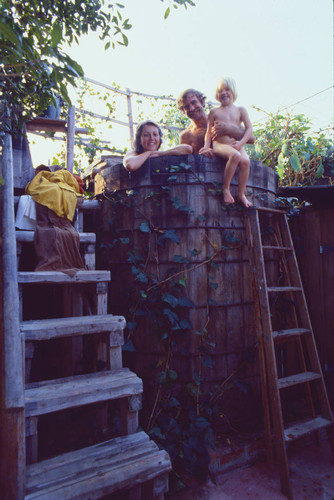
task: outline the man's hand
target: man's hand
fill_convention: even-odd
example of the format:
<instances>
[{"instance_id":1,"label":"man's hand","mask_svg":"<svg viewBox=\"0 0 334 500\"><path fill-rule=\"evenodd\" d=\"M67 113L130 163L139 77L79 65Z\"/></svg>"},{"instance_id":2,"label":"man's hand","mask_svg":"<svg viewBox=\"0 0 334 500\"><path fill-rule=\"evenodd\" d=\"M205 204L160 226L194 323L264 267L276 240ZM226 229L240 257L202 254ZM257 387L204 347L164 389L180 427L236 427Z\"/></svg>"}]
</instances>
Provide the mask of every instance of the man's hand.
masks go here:
<instances>
[{"instance_id":1,"label":"man's hand","mask_svg":"<svg viewBox=\"0 0 334 500\"><path fill-rule=\"evenodd\" d=\"M212 148L203 147L199 150L199 154L200 154L206 157L213 159L215 155L214 156L214 152Z\"/></svg>"},{"instance_id":2,"label":"man's hand","mask_svg":"<svg viewBox=\"0 0 334 500\"><path fill-rule=\"evenodd\" d=\"M212 140L216 140L219 137L229 135L227 136L231 136L231 128L229 125L224 122L215 120L213 126L211 130L211 136Z\"/></svg>"}]
</instances>

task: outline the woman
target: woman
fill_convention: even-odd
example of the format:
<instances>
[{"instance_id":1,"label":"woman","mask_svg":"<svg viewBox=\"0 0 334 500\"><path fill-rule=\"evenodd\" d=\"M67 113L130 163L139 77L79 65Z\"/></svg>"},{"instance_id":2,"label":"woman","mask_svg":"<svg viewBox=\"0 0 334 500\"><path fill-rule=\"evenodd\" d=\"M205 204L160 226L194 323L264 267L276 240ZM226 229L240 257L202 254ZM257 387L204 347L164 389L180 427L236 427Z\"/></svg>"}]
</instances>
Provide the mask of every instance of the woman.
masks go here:
<instances>
[{"instance_id":1,"label":"woman","mask_svg":"<svg viewBox=\"0 0 334 500\"><path fill-rule=\"evenodd\" d=\"M158 151L162 142L162 132L159 126L152 121L146 121L138 125L134 143L134 149L125 155L123 162L126 169L130 172L139 169L148 158L169 155L185 155L192 154L192 147L186 144L182 144L165 151Z\"/></svg>"}]
</instances>

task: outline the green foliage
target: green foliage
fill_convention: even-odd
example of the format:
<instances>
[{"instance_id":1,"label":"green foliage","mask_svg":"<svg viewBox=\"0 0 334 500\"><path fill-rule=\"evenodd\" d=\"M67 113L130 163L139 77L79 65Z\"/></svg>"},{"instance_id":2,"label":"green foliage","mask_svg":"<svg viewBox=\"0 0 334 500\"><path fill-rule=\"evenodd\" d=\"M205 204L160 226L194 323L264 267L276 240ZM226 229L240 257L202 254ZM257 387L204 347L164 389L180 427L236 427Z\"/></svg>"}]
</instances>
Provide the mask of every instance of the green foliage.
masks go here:
<instances>
[{"instance_id":1,"label":"green foliage","mask_svg":"<svg viewBox=\"0 0 334 500\"><path fill-rule=\"evenodd\" d=\"M105 49L119 45L127 46L129 42L126 33L132 26L127 18L122 14L123 4L119 3L104 4L104 0L85 0L72 2L68 0L2 0L0 8L0 51L1 55L0 72L0 99L6 101L6 105L18 121L21 117L26 120L41 113L52 101L54 95L60 95L69 104L68 85L76 86L76 78L83 75L82 67L63 50L65 44L78 43L80 36L92 32L99 32L100 39L105 42ZM175 7L193 5L192 0L171 0L171 5Z\"/></svg>"},{"instance_id":2,"label":"green foliage","mask_svg":"<svg viewBox=\"0 0 334 500\"><path fill-rule=\"evenodd\" d=\"M298 115L284 114L279 112L275 114L270 113L265 124L263 126L255 128L255 133L256 141L254 145L248 146L248 150L252 158L258 160L276 170L279 176L280 184L284 186L311 185L315 183L324 173L324 168L323 166L325 158L329 156L330 150L333 144L326 136L323 132L315 133L311 133L311 124L309 119L303 114Z\"/></svg>"}]
</instances>

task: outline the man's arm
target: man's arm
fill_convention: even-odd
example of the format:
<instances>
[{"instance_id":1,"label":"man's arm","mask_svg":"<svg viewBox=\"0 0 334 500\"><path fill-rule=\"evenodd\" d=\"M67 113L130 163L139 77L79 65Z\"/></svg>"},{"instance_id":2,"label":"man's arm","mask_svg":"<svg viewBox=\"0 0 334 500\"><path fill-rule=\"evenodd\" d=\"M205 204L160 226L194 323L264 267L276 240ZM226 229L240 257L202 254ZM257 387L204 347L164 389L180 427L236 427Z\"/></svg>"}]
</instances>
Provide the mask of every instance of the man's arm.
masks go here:
<instances>
[{"instance_id":1,"label":"man's arm","mask_svg":"<svg viewBox=\"0 0 334 500\"><path fill-rule=\"evenodd\" d=\"M191 146L192 146L191 141L191 135L187 129L183 131L180 134L179 140L180 144L187 144Z\"/></svg>"},{"instance_id":2,"label":"man's arm","mask_svg":"<svg viewBox=\"0 0 334 500\"><path fill-rule=\"evenodd\" d=\"M213 141L220 136L226 135L232 137L238 141L242 139L245 133L245 128L236 126L231 124L227 124L221 121L215 120L212 129L211 133ZM253 134L247 141L248 144L252 144L256 141Z\"/></svg>"}]
</instances>

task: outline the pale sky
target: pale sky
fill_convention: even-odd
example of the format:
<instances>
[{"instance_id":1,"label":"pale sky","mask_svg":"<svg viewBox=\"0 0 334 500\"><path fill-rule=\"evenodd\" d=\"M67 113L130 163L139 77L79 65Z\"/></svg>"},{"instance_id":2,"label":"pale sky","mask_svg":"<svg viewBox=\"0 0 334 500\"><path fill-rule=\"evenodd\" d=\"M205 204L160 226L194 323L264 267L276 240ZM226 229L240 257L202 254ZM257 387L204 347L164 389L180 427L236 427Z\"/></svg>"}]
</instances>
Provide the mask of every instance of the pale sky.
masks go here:
<instances>
[{"instance_id":1,"label":"pale sky","mask_svg":"<svg viewBox=\"0 0 334 500\"><path fill-rule=\"evenodd\" d=\"M126 5L122 12L133 26L128 32L129 46L104 51L104 43L94 34L82 38L79 46L72 46L69 54L82 65L87 77L110 85L117 84L122 88L157 95L172 95L176 97L186 88L193 87L204 92L209 100L214 101L214 93L217 82L222 76L231 76L236 80L238 92L237 104L246 107L254 123L265 118L250 107L255 106L271 113L287 106L296 113L303 113L313 120L315 130L333 127L333 4L332 0L235 0L195 0L196 7L172 9L167 21L162 18L169 3L165 0L123 0ZM291 106L317 93L320 94L297 105Z\"/></svg>"}]
</instances>

